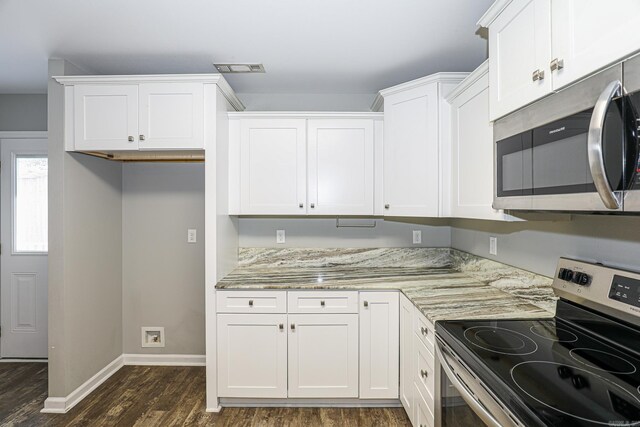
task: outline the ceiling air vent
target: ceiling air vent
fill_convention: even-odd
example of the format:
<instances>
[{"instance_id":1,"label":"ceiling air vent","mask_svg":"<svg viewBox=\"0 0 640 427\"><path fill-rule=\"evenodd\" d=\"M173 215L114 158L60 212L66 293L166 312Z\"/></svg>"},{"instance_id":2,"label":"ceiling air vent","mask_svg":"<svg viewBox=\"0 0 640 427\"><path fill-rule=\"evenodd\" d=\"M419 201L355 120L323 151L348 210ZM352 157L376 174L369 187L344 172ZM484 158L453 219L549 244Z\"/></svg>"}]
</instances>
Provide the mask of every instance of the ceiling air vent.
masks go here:
<instances>
[{"instance_id":1,"label":"ceiling air vent","mask_svg":"<svg viewBox=\"0 0 640 427\"><path fill-rule=\"evenodd\" d=\"M219 73L265 73L264 65L260 64L214 64Z\"/></svg>"}]
</instances>

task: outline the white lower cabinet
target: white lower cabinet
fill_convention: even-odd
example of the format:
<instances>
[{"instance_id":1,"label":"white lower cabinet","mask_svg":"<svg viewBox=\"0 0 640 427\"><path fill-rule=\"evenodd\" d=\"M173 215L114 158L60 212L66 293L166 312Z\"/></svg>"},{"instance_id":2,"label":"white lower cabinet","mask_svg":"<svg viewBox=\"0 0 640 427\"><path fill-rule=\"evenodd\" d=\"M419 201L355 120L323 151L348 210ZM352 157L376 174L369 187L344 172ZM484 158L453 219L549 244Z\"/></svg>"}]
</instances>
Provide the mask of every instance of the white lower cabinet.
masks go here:
<instances>
[{"instance_id":1,"label":"white lower cabinet","mask_svg":"<svg viewBox=\"0 0 640 427\"><path fill-rule=\"evenodd\" d=\"M399 296L397 292L360 292L360 391L359 395L361 399L393 399L398 398L399 376Z\"/></svg>"},{"instance_id":2,"label":"white lower cabinet","mask_svg":"<svg viewBox=\"0 0 640 427\"><path fill-rule=\"evenodd\" d=\"M287 398L287 334L285 328L287 321L287 314L218 314L217 319L217 325L218 387L220 396L231 397Z\"/></svg>"},{"instance_id":3,"label":"white lower cabinet","mask_svg":"<svg viewBox=\"0 0 640 427\"><path fill-rule=\"evenodd\" d=\"M289 381L289 387L288 396L294 398L353 398L358 397L358 314L290 314L288 318L289 322L289 345L288 349Z\"/></svg>"},{"instance_id":4,"label":"white lower cabinet","mask_svg":"<svg viewBox=\"0 0 640 427\"><path fill-rule=\"evenodd\" d=\"M415 307L407 297L403 295L400 298L400 394L400 400L407 414L413 423L414 413L414 396L415 392L414 381L414 371L413 367L414 361L414 347L413 316Z\"/></svg>"}]
</instances>

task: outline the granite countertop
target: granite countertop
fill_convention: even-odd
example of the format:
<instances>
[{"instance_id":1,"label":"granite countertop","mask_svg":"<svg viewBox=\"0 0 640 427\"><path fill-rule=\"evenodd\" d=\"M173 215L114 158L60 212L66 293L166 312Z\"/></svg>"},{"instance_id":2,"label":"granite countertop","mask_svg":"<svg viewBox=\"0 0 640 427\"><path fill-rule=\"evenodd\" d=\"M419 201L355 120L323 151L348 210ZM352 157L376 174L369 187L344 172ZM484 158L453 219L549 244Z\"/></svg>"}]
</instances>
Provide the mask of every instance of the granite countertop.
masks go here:
<instances>
[{"instance_id":1,"label":"granite countertop","mask_svg":"<svg viewBox=\"0 0 640 427\"><path fill-rule=\"evenodd\" d=\"M550 287L551 279L468 254L446 248L430 249L408 249L295 250L287 249L242 249L240 255L240 266L216 284L216 289L263 289L398 290L408 297L430 321L461 319L536 318L552 317L555 311L555 298Z\"/></svg>"}]
</instances>

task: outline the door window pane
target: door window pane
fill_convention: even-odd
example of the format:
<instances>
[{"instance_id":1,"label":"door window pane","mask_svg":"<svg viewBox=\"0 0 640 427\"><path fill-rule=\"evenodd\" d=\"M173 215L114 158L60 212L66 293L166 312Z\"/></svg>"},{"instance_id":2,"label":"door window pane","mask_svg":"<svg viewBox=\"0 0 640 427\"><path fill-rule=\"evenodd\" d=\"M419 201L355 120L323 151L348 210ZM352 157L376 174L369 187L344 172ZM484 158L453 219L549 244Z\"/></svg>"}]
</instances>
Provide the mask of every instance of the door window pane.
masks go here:
<instances>
[{"instance_id":1,"label":"door window pane","mask_svg":"<svg viewBox=\"0 0 640 427\"><path fill-rule=\"evenodd\" d=\"M48 252L48 161L47 157L25 156L17 156L15 165L14 236L14 252Z\"/></svg>"}]
</instances>

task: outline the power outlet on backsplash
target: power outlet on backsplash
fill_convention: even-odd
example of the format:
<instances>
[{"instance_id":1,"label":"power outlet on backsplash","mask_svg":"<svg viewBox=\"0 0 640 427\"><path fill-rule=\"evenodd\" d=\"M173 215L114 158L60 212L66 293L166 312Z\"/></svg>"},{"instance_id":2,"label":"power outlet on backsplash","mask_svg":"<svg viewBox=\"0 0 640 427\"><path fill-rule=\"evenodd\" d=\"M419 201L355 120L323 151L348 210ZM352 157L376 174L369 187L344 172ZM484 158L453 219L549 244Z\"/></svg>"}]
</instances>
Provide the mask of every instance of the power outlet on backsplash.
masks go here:
<instances>
[{"instance_id":1,"label":"power outlet on backsplash","mask_svg":"<svg viewBox=\"0 0 640 427\"><path fill-rule=\"evenodd\" d=\"M497 255L497 237L491 236L489 239L489 254L492 255Z\"/></svg>"}]
</instances>

